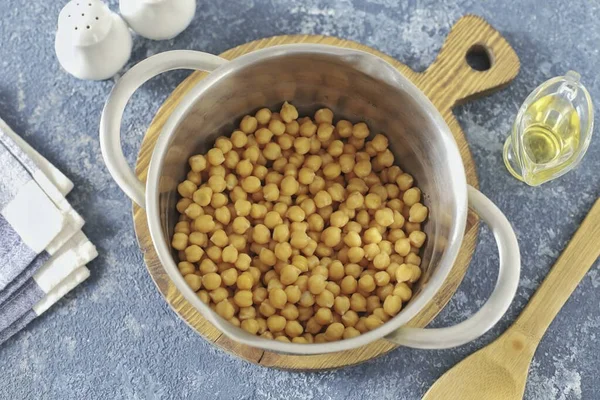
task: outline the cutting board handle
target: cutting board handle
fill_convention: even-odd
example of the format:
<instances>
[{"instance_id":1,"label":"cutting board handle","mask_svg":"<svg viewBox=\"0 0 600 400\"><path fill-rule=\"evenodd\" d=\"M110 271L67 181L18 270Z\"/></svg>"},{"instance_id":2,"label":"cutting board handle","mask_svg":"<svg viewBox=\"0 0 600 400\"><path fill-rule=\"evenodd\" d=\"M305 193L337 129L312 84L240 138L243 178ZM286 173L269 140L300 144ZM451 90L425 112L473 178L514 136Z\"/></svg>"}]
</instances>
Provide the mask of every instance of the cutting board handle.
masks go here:
<instances>
[{"instance_id":1,"label":"cutting board handle","mask_svg":"<svg viewBox=\"0 0 600 400\"><path fill-rule=\"evenodd\" d=\"M501 88L508 84L518 73L520 66L519 58L513 49L497 30L480 17L472 15L466 15L457 21L452 28L435 61L422 74L420 87L440 110L448 110L459 104ZM467 61L467 56L470 52L489 58L489 69L482 71L472 68Z\"/></svg>"}]
</instances>

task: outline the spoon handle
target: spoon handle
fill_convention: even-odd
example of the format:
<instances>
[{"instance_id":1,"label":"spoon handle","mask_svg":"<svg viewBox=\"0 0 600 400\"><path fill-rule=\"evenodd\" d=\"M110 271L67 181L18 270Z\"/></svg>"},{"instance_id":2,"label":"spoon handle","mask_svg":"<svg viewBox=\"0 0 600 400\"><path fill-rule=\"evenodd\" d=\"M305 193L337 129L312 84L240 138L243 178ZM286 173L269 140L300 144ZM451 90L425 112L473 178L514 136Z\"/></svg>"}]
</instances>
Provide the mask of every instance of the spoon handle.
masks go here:
<instances>
[{"instance_id":1,"label":"spoon handle","mask_svg":"<svg viewBox=\"0 0 600 400\"><path fill-rule=\"evenodd\" d=\"M518 330L533 338L540 339L579 283L600 255L600 199L598 199L565 249L526 307L517 320L514 325Z\"/></svg>"}]
</instances>

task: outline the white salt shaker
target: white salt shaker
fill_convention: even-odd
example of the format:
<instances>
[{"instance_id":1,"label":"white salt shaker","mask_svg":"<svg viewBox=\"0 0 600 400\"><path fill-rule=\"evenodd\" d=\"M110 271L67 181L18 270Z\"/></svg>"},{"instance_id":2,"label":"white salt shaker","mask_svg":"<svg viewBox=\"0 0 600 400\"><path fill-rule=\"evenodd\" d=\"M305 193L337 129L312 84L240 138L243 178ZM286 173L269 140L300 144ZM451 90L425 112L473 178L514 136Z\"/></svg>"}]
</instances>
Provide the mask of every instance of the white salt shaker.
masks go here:
<instances>
[{"instance_id":1,"label":"white salt shaker","mask_svg":"<svg viewBox=\"0 0 600 400\"><path fill-rule=\"evenodd\" d=\"M131 28L140 35L146 38L156 40L161 40L170 39L176 36L188 27L194 16L196 8L196 0L120 0L119 3L121 14Z\"/></svg>"},{"instance_id":2,"label":"white salt shaker","mask_svg":"<svg viewBox=\"0 0 600 400\"><path fill-rule=\"evenodd\" d=\"M131 54L132 44L131 34L126 24L118 14L111 12L107 5L99 0L72 0L60 11L55 41L55 50L60 64L68 72L79 79L98 80L108 79L117 73L127 62Z\"/></svg>"}]
</instances>

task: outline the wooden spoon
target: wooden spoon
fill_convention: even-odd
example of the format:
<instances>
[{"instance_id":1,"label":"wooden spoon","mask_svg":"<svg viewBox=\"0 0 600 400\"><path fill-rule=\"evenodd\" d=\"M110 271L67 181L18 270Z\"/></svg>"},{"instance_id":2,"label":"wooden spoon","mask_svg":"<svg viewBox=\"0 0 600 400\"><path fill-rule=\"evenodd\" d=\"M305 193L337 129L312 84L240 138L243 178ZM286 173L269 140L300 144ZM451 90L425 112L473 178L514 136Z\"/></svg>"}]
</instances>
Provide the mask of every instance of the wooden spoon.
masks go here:
<instances>
[{"instance_id":1,"label":"wooden spoon","mask_svg":"<svg viewBox=\"0 0 600 400\"><path fill-rule=\"evenodd\" d=\"M443 399L448 400L458 399L463 400L499 400L522 399L524 392L530 363L541 338L564 304L600 254L600 199L598 199L569 243L547 276L515 323L495 341L466 358L448 371L436 381L424 396L423 400Z\"/></svg>"}]
</instances>

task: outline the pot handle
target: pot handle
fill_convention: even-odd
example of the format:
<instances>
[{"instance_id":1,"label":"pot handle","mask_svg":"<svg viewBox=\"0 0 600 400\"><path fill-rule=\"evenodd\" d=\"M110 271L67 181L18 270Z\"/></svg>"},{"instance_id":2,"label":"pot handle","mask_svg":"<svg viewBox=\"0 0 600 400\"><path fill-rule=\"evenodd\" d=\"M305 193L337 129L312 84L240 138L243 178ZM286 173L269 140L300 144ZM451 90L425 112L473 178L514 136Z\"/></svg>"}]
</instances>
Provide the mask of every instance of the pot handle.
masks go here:
<instances>
[{"instance_id":1,"label":"pot handle","mask_svg":"<svg viewBox=\"0 0 600 400\"><path fill-rule=\"evenodd\" d=\"M491 228L498 246L499 256L499 271L496 285L490 297L480 310L468 319L451 327L441 328L423 328L403 327L387 335L386 339L403 346L422 349L443 349L463 345L481 336L494 326L506 312L514 297L518 286L520 270L520 254L516 236L508 220L492 201L473 187L468 186L468 199L470 208Z\"/></svg>"},{"instance_id":2,"label":"pot handle","mask_svg":"<svg viewBox=\"0 0 600 400\"><path fill-rule=\"evenodd\" d=\"M145 207L145 188L129 165L123 153L121 145L121 125L123 113L128 101L135 91L144 83L158 74L175 69L190 69L211 72L228 61L224 59L208 53L188 50L175 50L157 54L146 59L135 65L118 80L110 93L103 110L100 123L100 141L101 151L106 165L113 178L129 198L143 208Z\"/></svg>"}]
</instances>

